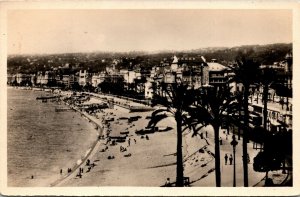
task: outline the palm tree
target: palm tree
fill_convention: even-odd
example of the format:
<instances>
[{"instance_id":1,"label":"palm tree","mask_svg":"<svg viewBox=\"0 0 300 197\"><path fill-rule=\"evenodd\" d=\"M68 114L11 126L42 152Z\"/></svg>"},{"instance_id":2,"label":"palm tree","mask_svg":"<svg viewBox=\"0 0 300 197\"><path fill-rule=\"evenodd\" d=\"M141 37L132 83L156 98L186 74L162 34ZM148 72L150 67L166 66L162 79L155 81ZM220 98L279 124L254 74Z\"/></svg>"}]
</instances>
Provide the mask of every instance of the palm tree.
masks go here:
<instances>
[{"instance_id":1,"label":"palm tree","mask_svg":"<svg viewBox=\"0 0 300 197\"><path fill-rule=\"evenodd\" d=\"M190 108L193 103L195 98L193 89L189 89L188 86L181 83L176 82L171 84L161 83L160 87L166 96L155 94L152 101L152 105L159 108L153 112L150 120L147 127L154 127L157 123L166 118L171 117L175 118L177 131L177 159L176 164L177 162L176 177L176 186L180 187L184 186L183 164L182 141L182 129L183 125L187 124L186 119L187 121L188 116L186 112Z\"/></svg>"},{"instance_id":2,"label":"palm tree","mask_svg":"<svg viewBox=\"0 0 300 197\"><path fill-rule=\"evenodd\" d=\"M262 69L261 78L260 80L263 86L263 106L264 104L263 113L263 117L264 121L263 122L263 126L264 130L267 130L267 120L268 118L267 111L268 97L269 87L274 81L276 77L275 74L276 74L274 70L268 67L266 67ZM268 170L266 170L266 183L267 185L268 175Z\"/></svg>"},{"instance_id":3,"label":"palm tree","mask_svg":"<svg viewBox=\"0 0 300 197\"><path fill-rule=\"evenodd\" d=\"M200 88L200 96L198 97L198 101L196 105L192 108L187 109L191 117L189 118L188 125L192 127L194 132L194 135L198 134L199 130L204 126L208 125L212 125L214 130L215 154L215 170L216 186L221 188L221 181L220 158L220 150L219 135L219 131L221 124L228 120L228 115L234 114L238 109L238 103L236 99L230 92L229 86L225 85L226 86L216 87L213 86L205 88ZM197 123L203 126L196 128Z\"/></svg>"},{"instance_id":4,"label":"palm tree","mask_svg":"<svg viewBox=\"0 0 300 197\"><path fill-rule=\"evenodd\" d=\"M241 55L243 56L237 57L236 64L235 66L229 66L229 67L235 74L235 75L232 79L232 80L243 84L244 88L243 95L243 100L244 120L243 141L243 160L244 182L244 186L248 188L248 166L247 155L248 131L247 131L249 127L249 112L248 108L249 104L248 100L249 96L249 91L250 85L255 83L256 82L258 78L259 68L259 64L252 59L246 59L245 55Z\"/></svg>"},{"instance_id":5,"label":"palm tree","mask_svg":"<svg viewBox=\"0 0 300 197\"><path fill-rule=\"evenodd\" d=\"M272 68L266 67L262 69L261 78L260 80L262 84L263 88L263 106L264 104L263 113L263 119L264 117L263 127L266 131L267 129L267 112L268 96L269 88L271 84L275 81L276 77L276 73Z\"/></svg>"}]
</instances>

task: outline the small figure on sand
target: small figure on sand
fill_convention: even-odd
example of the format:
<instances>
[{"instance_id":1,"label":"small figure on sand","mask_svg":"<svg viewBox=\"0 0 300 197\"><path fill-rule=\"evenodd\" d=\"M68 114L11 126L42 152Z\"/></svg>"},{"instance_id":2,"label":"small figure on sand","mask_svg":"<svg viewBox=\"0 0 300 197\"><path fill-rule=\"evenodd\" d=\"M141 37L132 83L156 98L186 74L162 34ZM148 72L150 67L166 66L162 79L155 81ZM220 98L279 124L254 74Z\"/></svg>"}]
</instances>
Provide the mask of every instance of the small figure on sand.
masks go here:
<instances>
[{"instance_id":1,"label":"small figure on sand","mask_svg":"<svg viewBox=\"0 0 300 197\"><path fill-rule=\"evenodd\" d=\"M165 186L168 187L169 187L171 186L170 182L170 178L167 178L166 183L165 181Z\"/></svg>"},{"instance_id":2,"label":"small figure on sand","mask_svg":"<svg viewBox=\"0 0 300 197\"><path fill-rule=\"evenodd\" d=\"M147 134L146 136L146 140L149 140L149 138Z\"/></svg>"},{"instance_id":3,"label":"small figure on sand","mask_svg":"<svg viewBox=\"0 0 300 197\"><path fill-rule=\"evenodd\" d=\"M120 152L124 152L128 150L122 146L120 146Z\"/></svg>"},{"instance_id":4,"label":"small figure on sand","mask_svg":"<svg viewBox=\"0 0 300 197\"><path fill-rule=\"evenodd\" d=\"M205 135L206 133L206 138L208 138L208 132L206 130Z\"/></svg>"},{"instance_id":5,"label":"small figure on sand","mask_svg":"<svg viewBox=\"0 0 300 197\"><path fill-rule=\"evenodd\" d=\"M203 133L200 133L200 136L202 140L203 138Z\"/></svg>"},{"instance_id":6,"label":"small figure on sand","mask_svg":"<svg viewBox=\"0 0 300 197\"><path fill-rule=\"evenodd\" d=\"M61 168L60 171L61 176L63 171Z\"/></svg>"},{"instance_id":7,"label":"small figure on sand","mask_svg":"<svg viewBox=\"0 0 300 197\"><path fill-rule=\"evenodd\" d=\"M128 146L130 146L130 137L128 140Z\"/></svg>"},{"instance_id":8,"label":"small figure on sand","mask_svg":"<svg viewBox=\"0 0 300 197\"><path fill-rule=\"evenodd\" d=\"M226 153L224 158L225 160L225 165L227 165L228 155Z\"/></svg>"},{"instance_id":9,"label":"small figure on sand","mask_svg":"<svg viewBox=\"0 0 300 197\"><path fill-rule=\"evenodd\" d=\"M222 145L222 138L220 136L219 141L220 141L220 145Z\"/></svg>"},{"instance_id":10,"label":"small figure on sand","mask_svg":"<svg viewBox=\"0 0 300 197\"><path fill-rule=\"evenodd\" d=\"M233 157L231 153L230 155L230 159L229 157L230 165L232 165Z\"/></svg>"},{"instance_id":11,"label":"small figure on sand","mask_svg":"<svg viewBox=\"0 0 300 197\"><path fill-rule=\"evenodd\" d=\"M136 139L134 139L135 145L136 143Z\"/></svg>"},{"instance_id":12,"label":"small figure on sand","mask_svg":"<svg viewBox=\"0 0 300 197\"><path fill-rule=\"evenodd\" d=\"M32 174L31 179L34 179L34 176Z\"/></svg>"},{"instance_id":13,"label":"small figure on sand","mask_svg":"<svg viewBox=\"0 0 300 197\"><path fill-rule=\"evenodd\" d=\"M86 164L86 166L89 166L90 165L90 161L91 160L87 159Z\"/></svg>"},{"instance_id":14,"label":"small figure on sand","mask_svg":"<svg viewBox=\"0 0 300 197\"><path fill-rule=\"evenodd\" d=\"M79 173L75 176L81 178L82 178L82 174L80 173Z\"/></svg>"},{"instance_id":15,"label":"small figure on sand","mask_svg":"<svg viewBox=\"0 0 300 197\"><path fill-rule=\"evenodd\" d=\"M91 168L91 166L89 166L87 171L85 172L90 172Z\"/></svg>"}]
</instances>

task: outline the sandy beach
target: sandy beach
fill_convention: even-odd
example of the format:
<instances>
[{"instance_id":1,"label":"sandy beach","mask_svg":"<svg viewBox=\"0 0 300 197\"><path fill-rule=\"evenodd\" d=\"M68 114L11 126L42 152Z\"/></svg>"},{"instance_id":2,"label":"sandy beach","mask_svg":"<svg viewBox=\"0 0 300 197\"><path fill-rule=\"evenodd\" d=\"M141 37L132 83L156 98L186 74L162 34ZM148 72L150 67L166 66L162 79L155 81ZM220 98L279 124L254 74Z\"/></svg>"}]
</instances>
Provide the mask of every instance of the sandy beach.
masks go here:
<instances>
[{"instance_id":1,"label":"sandy beach","mask_svg":"<svg viewBox=\"0 0 300 197\"><path fill-rule=\"evenodd\" d=\"M156 132L152 134L147 134L148 140L145 136L137 135L135 131L146 127L149 121L146 117L151 115L152 112L129 112L129 110L115 105L113 109L105 109L101 112L93 116L85 113L85 115L99 124L103 124L101 119L109 119L114 118L114 120L109 122L110 126L106 127L104 134L108 131L110 137L120 135L120 132L128 132L125 142L113 144L105 139L100 139L99 141L88 157L83 161L81 165L76 168L75 172L63 179L55 182L55 186L163 186L167 178L170 178L171 182L175 182L176 176L176 139L175 122L171 117L159 123L158 126L170 126L174 129L165 132ZM196 172L198 168L207 168L208 174L214 172L208 164L213 164L213 156L206 152L210 152L206 141L197 137L192 138L190 133L186 133L183 141L185 166L185 176L191 176L195 183L204 175ZM128 123L127 117L142 116L139 120ZM88 171L89 166L84 164L87 159L96 165ZM83 168L82 178L78 177L79 168ZM98 99L92 98L88 103L98 102ZM128 102L121 99L115 99L119 102ZM120 151L121 147L126 148L126 151ZM140 105L142 104L130 103L132 105ZM110 157L115 157L112 159L107 159ZM203 152L198 151L202 148Z\"/></svg>"}]
</instances>

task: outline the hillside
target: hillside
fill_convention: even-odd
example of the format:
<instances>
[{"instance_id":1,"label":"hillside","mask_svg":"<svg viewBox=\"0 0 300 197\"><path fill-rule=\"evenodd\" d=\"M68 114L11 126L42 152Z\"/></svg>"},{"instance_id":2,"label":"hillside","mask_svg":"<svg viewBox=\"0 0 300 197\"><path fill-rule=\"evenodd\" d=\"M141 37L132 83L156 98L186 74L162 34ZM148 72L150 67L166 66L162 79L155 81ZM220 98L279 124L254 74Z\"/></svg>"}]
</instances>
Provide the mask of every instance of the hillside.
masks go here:
<instances>
[{"instance_id":1,"label":"hillside","mask_svg":"<svg viewBox=\"0 0 300 197\"><path fill-rule=\"evenodd\" d=\"M247 54L252 54L247 58L252 58L263 64L272 64L275 62L283 60L286 54L290 51L292 51L292 44L280 44L258 45L252 45L233 47L229 48L225 47L214 47L190 50L186 51L163 51L152 53L137 51L122 53L103 52L85 53L52 54L38 55L12 55L8 56L7 64L7 69L8 73L35 73L38 71L45 71L54 68L68 65L69 69L69 72L75 72L81 69L86 69L90 72L98 72L103 70L112 63L113 59L119 59L120 62L118 66L120 68L127 68L131 65L140 64L142 68L149 69L153 66L159 64L162 59L172 57L173 55L182 56L204 56L209 61L212 59L216 59L224 64L234 61L239 54L243 52L247 52Z\"/></svg>"}]
</instances>

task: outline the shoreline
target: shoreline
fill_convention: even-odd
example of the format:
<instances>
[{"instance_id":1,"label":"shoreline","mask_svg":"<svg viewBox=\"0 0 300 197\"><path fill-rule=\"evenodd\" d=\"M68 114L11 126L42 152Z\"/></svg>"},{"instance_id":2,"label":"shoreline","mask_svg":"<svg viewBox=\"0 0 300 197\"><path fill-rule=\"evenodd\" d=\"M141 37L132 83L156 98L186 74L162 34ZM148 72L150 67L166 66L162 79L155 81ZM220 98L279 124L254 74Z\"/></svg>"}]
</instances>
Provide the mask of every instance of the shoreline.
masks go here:
<instances>
[{"instance_id":1,"label":"shoreline","mask_svg":"<svg viewBox=\"0 0 300 197\"><path fill-rule=\"evenodd\" d=\"M88 159L91 154L95 149L98 144L100 144L101 139L100 141L99 137L103 135L104 128L105 129L102 124L100 124L94 121L83 112L82 112L75 107L67 106L69 107L75 111L76 114L76 112L80 113L81 116L83 116L89 120L89 122L92 122L92 124L96 124L97 126L98 135L98 139L93 142L91 147L88 149L83 157L83 158L80 159L81 162L80 163L76 163L71 169L72 171L61 178L57 180L50 184L50 187L54 187L60 184L66 179L74 174L79 167L83 165L86 160Z\"/></svg>"},{"instance_id":2,"label":"shoreline","mask_svg":"<svg viewBox=\"0 0 300 197\"><path fill-rule=\"evenodd\" d=\"M91 153L96 146L98 142L98 138L101 134L103 131L103 126L98 123L95 123L98 124L97 129L89 123L92 121L88 122L86 122L90 120L83 120L86 119L90 119L84 113L79 110L75 109L73 109L71 113L75 113L74 114L78 112L80 116L81 117L77 116L77 118L79 118L83 121L91 128L86 131L91 132L91 136L96 135L97 139L92 141L88 147L90 147L84 150L86 151L79 151L81 152L75 151L78 153L76 154L72 154L69 161L64 166L60 166L60 164L54 164L54 166L50 166L49 171L45 173L31 174L34 175L34 180L29 177L28 177L30 173L34 173L34 171L25 173L23 178L19 179L29 179L28 186L33 184L37 181L39 181L37 186L51 186L54 182L54 184L67 176L70 176L67 174L59 175L59 170L56 175L54 168L55 169L60 168L65 169L69 166L70 168L70 165L73 173L78 167L78 163L77 165L76 161L81 160L82 164ZM17 88L11 86L7 86L7 90L11 89L25 91L23 90L32 92L37 90L26 88L28 87L22 88L19 87ZM13 180L12 184L16 187L26 187L25 184L20 185L20 183L16 185L15 185ZM62 100L60 103L65 106L69 108L71 107L64 102ZM76 160L70 159L77 155L82 155ZM42 89L39 89L39 91L47 93L55 94L55 93L47 91L43 91ZM16 174L7 175L9 176L15 177L13 176L19 176ZM68 148L67 152L63 154L67 157L68 157ZM52 111L56 108L51 108ZM82 146L86 146L87 144L86 143ZM44 177L42 178L35 178L37 177ZM34 97L33 100L37 100ZM92 122L92 125L96 124ZM96 131L93 131L94 128ZM65 96L64 93L63 96ZM81 150L83 150L82 147ZM56 113L58 112L53 112Z\"/></svg>"}]
</instances>

